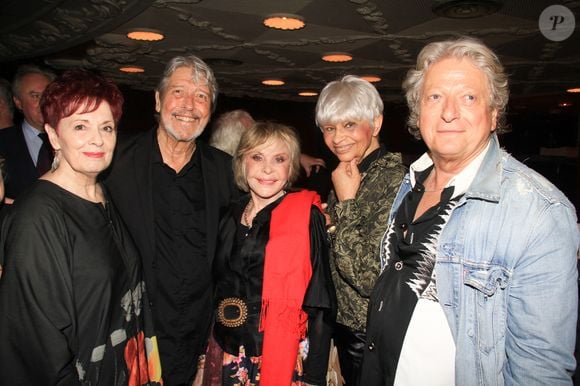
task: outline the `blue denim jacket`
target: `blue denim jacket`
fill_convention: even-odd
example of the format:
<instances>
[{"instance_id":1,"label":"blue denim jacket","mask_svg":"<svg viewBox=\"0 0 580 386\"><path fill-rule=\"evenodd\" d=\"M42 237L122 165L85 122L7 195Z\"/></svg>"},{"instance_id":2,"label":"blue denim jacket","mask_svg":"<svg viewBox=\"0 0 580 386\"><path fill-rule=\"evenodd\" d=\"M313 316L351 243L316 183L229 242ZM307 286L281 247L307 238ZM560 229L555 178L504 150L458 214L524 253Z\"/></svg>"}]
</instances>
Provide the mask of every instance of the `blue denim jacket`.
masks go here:
<instances>
[{"instance_id":1,"label":"blue denim jacket","mask_svg":"<svg viewBox=\"0 0 580 386\"><path fill-rule=\"evenodd\" d=\"M575 367L574 350L578 300L576 256L580 239L574 207L562 193L543 177L501 150L495 133L491 138L491 145L474 180L452 214L439 239L435 271L438 295L456 344L456 385L572 385L571 375ZM405 194L413 187L407 174L400 188L390 216L391 221Z\"/></svg>"}]
</instances>

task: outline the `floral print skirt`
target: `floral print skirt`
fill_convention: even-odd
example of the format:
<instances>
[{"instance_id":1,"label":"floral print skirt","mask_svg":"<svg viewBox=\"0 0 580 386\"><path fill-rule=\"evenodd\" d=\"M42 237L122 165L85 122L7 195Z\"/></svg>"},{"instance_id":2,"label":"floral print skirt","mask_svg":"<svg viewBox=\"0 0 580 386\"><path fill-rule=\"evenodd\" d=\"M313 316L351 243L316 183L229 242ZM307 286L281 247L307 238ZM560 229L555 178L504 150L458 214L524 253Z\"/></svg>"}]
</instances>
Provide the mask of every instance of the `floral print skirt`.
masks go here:
<instances>
[{"instance_id":1,"label":"floral print skirt","mask_svg":"<svg viewBox=\"0 0 580 386\"><path fill-rule=\"evenodd\" d=\"M246 357L244 346L240 346L239 353L237 356L224 352L223 358L222 377L222 386L258 386L260 378L261 357ZM303 384L301 379L303 371L302 363L305 350L306 340L300 343L299 353L297 353L297 361L292 380L291 386L302 386Z\"/></svg>"}]
</instances>

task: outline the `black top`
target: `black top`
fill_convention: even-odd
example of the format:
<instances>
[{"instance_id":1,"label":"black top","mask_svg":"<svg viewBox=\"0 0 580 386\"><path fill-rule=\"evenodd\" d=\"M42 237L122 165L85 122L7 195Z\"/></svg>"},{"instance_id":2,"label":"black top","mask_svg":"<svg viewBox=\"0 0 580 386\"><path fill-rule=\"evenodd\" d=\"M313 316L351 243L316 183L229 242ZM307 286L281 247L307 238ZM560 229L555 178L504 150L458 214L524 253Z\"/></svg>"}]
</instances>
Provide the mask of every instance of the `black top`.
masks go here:
<instances>
[{"instance_id":1,"label":"black top","mask_svg":"<svg viewBox=\"0 0 580 386\"><path fill-rule=\"evenodd\" d=\"M365 157L357 166L360 173L366 173L369 168L373 162L374 162L386 154L387 154L387 150L385 146L381 144L380 146Z\"/></svg>"},{"instance_id":2,"label":"black top","mask_svg":"<svg viewBox=\"0 0 580 386\"><path fill-rule=\"evenodd\" d=\"M283 197L258 212L250 228L245 227L240 221L244 209L249 200L247 196L232 205L230 212L225 216L220 225L220 245L214 262L213 271L218 302L222 299L232 297L243 298L248 305L248 321L240 327L224 327L219 322L215 322L214 331L216 340L226 352L236 355L243 344L247 356L261 356L263 334L258 331L262 291L265 248L269 238L271 213L282 200ZM315 384L325 384L330 338L330 325L334 320L336 308L336 301L330 273L324 217L317 208L312 206L310 220L312 275L302 307L309 314L309 326L308 330L309 346L308 358L304 364L304 381Z\"/></svg>"},{"instance_id":3,"label":"black top","mask_svg":"<svg viewBox=\"0 0 580 386\"><path fill-rule=\"evenodd\" d=\"M0 241L0 261L4 265L0 286L0 379L14 385L108 385L126 384L131 372L148 376L148 364L140 361L138 355L145 356L145 339L149 340L150 348L156 352L156 345L151 340L151 316L146 299L137 250L110 201L105 206L87 201L47 181L39 180L29 191L21 196L10 209L2 225L2 237ZM158 360L152 359L151 368L160 366Z\"/></svg>"},{"instance_id":4,"label":"black top","mask_svg":"<svg viewBox=\"0 0 580 386\"><path fill-rule=\"evenodd\" d=\"M177 173L163 162L158 146L156 146L153 158L153 201L155 228L155 241L156 251L153 271L157 289L153 301L154 307L155 325L161 338L159 344L164 374L170 375L169 380L178 379L187 380L192 359L189 353L192 347L202 347L207 339L208 319L198 318L199 310L212 308L211 297L212 291L210 266L206 254L206 246L204 186L201 171L199 152L194 152L189 162ZM177 326L189 325L190 329L184 334Z\"/></svg>"}]
</instances>

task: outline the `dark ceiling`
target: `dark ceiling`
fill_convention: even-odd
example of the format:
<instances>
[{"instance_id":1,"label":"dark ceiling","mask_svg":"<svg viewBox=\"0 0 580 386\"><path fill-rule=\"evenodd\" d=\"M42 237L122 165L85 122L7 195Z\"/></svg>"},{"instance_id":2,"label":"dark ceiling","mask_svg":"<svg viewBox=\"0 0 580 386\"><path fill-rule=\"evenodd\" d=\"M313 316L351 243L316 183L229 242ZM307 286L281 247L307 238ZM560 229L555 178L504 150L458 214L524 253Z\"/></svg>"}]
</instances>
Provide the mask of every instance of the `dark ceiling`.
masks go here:
<instances>
[{"instance_id":1,"label":"dark ceiling","mask_svg":"<svg viewBox=\"0 0 580 386\"><path fill-rule=\"evenodd\" d=\"M428 42L463 34L480 38L498 52L510 75L512 97L562 95L567 88L580 87L580 35L577 28L571 36L559 42L546 38L539 29L539 16L554 1L534 0L208 0L59 0L3 0L0 4L0 68L6 73L18 63L29 61L42 62L57 70L80 66L95 69L118 82L133 88L149 90L155 86L165 63L173 56L193 53L208 61L216 73L221 92L228 96L300 101L298 91L311 90L318 91L328 82L348 73L361 75L372 74L383 78L376 85L385 100L401 100L401 81L421 48ZM305 18L306 27L296 31L270 30L262 25L263 16L273 13L294 13ZM499 8L496 12L486 16L466 18L450 18L434 13L434 5L443 6L461 4L460 11ZM167 38L159 42L145 43L130 40L124 34L139 26L163 31ZM347 63L327 63L320 60L323 52L349 52L355 59ZM141 65L146 71L140 74L123 74L117 70L124 65ZM283 87L264 86L259 82L266 77L277 77L287 82ZM579 19L580 1L559 1Z\"/></svg>"}]
</instances>

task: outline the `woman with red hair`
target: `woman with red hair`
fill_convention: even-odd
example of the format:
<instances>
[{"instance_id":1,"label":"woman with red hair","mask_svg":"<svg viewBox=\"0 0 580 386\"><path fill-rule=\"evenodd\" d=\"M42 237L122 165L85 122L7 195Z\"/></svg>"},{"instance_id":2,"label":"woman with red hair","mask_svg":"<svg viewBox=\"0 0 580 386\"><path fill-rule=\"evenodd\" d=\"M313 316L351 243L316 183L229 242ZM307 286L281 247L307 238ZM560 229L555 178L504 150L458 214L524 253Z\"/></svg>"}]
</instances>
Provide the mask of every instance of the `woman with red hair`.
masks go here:
<instances>
[{"instance_id":1,"label":"woman with red hair","mask_svg":"<svg viewBox=\"0 0 580 386\"><path fill-rule=\"evenodd\" d=\"M55 153L51 170L42 176L31 188L17 199L3 221L0 242L0 263L3 267L0 290L0 377L15 385L152 385L161 383L161 377L156 339L151 332L150 314L137 250L107 193L96 177L110 165L116 141L116 128L122 112L123 96L114 84L90 72L74 70L65 73L46 88L41 99L41 108L50 142Z\"/></svg>"}]
</instances>

